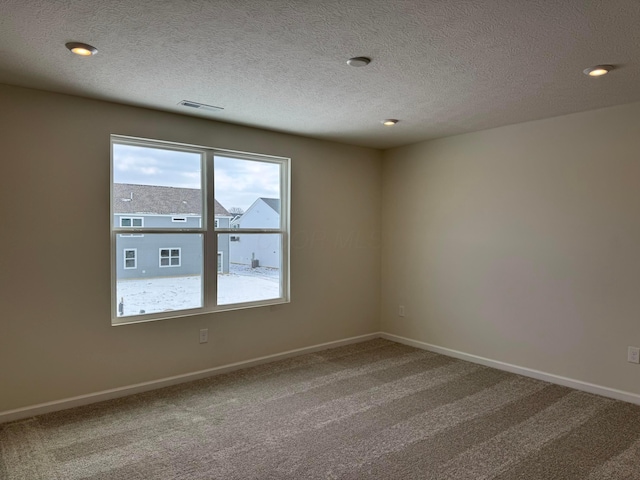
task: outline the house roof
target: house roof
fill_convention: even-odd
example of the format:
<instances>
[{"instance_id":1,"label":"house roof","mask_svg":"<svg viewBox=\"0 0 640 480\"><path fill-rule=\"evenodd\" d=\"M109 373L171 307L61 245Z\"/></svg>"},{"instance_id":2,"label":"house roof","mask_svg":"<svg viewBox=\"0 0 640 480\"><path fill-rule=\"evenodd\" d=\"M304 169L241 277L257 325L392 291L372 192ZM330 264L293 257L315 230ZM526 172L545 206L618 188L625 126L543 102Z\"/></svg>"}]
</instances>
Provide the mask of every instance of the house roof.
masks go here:
<instances>
[{"instance_id":1,"label":"house roof","mask_svg":"<svg viewBox=\"0 0 640 480\"><path fill-rule=\"evenodd\" d=\"M280 199L274 198L268 198L260 197L261 201L262 200L275 211L279 214L280 214Z\"/></svg>"},{"instance_id":2,"label":"house roof","mask_svg":"<svg viewBox=\"0 0 640 480\"><path fill-rule=\"evenodd\" d=\"M113 186L113 195L114 213L121 214L159 214L172 215L176 214L189 215L202 215L202 195L200 189L130 184L116 183ZM215 208L215 216L231 216L229 212L214 198Z\"/></svg>"}]
</instances>

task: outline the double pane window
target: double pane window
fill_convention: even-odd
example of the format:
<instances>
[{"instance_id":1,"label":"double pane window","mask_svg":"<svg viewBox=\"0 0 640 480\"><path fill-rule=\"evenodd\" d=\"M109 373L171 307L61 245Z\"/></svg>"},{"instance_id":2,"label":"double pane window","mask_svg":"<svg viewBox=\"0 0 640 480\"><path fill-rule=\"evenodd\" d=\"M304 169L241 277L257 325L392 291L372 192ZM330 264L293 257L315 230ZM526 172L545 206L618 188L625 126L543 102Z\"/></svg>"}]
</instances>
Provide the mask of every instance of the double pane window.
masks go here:
<instances>
[{"instance_id":1,"label":"double pane window","mask_svg":"<svg viewBox=\"0 0 640 480\"><path fill-rule=\"evenodd\" d=\"M127 269L134 269L137 267L136 256L136 249L125 249L124 252L124 268Z\"/></svg>"},{"instance_id":2,"label":"double pane window","mask_svg":"<svg viewBox=\"0 0 640 480\"><path fill-rule=\"evenodd\" d=\"M224 151L215 149L112 136L112 169L111 196L113 276L112 283L112 324L119 324L287 302L289 298L288 264L289 192L289 159Z\"/></svg>"}]
</instances>

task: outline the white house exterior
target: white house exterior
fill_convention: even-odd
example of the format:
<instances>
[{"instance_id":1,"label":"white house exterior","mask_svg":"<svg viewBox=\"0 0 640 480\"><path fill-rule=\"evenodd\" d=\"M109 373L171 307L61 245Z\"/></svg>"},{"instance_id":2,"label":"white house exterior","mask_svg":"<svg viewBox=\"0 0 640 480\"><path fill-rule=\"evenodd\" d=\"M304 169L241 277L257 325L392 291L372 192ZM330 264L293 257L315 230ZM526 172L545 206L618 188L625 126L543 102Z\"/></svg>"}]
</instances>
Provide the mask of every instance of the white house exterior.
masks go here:
<instances>
[{"instance_id":1,"label":"white house exterior","mask_svg":"<svg viewBox=\"0 0 640 480\"><path fill-rule=\"evenodd\" d=\"M276 268L280 268L280 234L266 234L252 235L246 234L239 236L231 236L229 246L230 263L252 265L252 260L258 260L259 266ZM232 228L280 228L280 199L261 197L254 202L243 215L235 219L231 223Z\"/></svg>"}]
</instances>

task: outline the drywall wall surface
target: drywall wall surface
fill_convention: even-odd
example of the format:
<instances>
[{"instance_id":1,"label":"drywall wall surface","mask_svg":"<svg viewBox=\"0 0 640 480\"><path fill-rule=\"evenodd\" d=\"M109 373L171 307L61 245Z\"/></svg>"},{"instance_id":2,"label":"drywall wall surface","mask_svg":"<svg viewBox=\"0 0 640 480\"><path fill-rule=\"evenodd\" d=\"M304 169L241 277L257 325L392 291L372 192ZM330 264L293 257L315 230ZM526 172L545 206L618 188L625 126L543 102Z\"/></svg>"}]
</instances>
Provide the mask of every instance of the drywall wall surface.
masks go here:
<instances>
[{"instance_id":1,"label":"drywall wall surface","mask_svg":"<svg viewBox=\"0 0 640 480\"><path fill-rule=\"evenodd\" d=\"M626 363L627 345L640 345L640 103L621 106L467 134L385 151L383 162L383 197L382 330L426 343L640 395L640 365ZM405 317L398 317L398 305L405 305Z\"/></svg>"},{"instance_id":2,"label":"drywall wall surface","mask_svg":"<svg viewBox=\"0 0 640 480\"><path fill-rule=\"evenodd\" d=\"M131 385L373 332L379 330L381 151L344 145L145 109L9 86L0 86L2 162L0 201L4 222L0 242L0 411ZM110 133L195 144L292 158L291 304L113 327L110 318L110 220L109 215ZM200 328L209 328L209 344L197 343Z\"/></svg>"}]
</instances>

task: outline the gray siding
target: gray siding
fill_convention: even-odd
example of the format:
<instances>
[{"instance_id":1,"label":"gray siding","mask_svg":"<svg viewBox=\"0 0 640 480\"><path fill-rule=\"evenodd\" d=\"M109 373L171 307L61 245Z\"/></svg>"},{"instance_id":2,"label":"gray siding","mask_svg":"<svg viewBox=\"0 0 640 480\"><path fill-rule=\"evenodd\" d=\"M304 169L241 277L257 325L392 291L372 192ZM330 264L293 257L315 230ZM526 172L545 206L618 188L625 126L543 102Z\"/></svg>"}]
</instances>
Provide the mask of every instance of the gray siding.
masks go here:
<instances>
[{"instance_id":1,"label":"gray siding","mask_svg":"<svg viewBox=\"0 0 640 480\"><path fill-rule=\"evenodd\" d=\"M229 250L229 235L224 234L222 235L218 235L218 252L222 252L223 264L223 269L222 273L229 273L229 263L230 259ZM223 228L228 228L228 226L224 226L221 222L220 226ZM228 225L230 219L224 219Z\"/></svg>"},{"instance_id":2,"label":"gray siding","mask_svg":"<svg viewBox=\"0 0 640 480\"><path fill-rule=\"evenodd\" d=\"M175 276L202 275L203 234L147 234L143 236L124 236L118 235L116 239L116 245L117 279L145 278ZM180 255L180 266L160 266L160 249L179 249ZM126 249L136 249L136 268L124 269L124 253Z\"/></svg>"},{"instance_id":3,"label":"gray siding","mask_svg":"<svg viewBox=\"0 0 640 480\"><path fill-rule=\"evenodd\" d=\"M118 279L132 279L175 276L202 275L203 242L203 234L137 234L116 236L116 266ZM120 227L120 217L133 218L143 218L143 227L160 228L196 228L200 226L200 216L183 216L177 215L173 217L185 218L187 222L173 222L171 216L154 215L117 214L114 217L114 225ZM180 266L160 266L160 253L161 249L179 249ZM228 235L220 235L218 239L218 252L222 253L222 273L229 273L229 244ZM125 250L135 249L135 268L125 268ZM220 228L228 228L230 218L217 218ZM217 268L217 259L214 260L213 268Z\"/></svg>"},{"instance_id":4,"label":"gray siding","mask_svg":"<svg viewBox=\"0 0 640 480\"><path fill-rule=\"evenodd\" d=\"M118 228L120 227L121 218L143 218L143 227L154 228L174 228L178 229L183 228L200 228L200 215L160 215L138 214L114 214L114 226ZM182 222L174 221L174 219L185 219L187 222Z\"/></svg>"}]
</instances>

